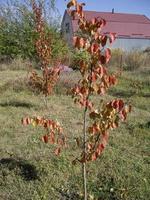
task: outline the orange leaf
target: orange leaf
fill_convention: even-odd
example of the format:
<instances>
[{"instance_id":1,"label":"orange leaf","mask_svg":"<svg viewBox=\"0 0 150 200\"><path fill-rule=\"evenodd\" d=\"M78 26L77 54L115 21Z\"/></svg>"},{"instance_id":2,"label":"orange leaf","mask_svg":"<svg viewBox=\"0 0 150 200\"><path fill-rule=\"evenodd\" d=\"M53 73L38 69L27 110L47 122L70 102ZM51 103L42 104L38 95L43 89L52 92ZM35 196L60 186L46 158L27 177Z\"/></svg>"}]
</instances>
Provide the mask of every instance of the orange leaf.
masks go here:
<instances>
[{"instance_id":1,"label":"orange leaf","mask_svg":"<svg viewBox=\"0 0 150 200\"><path fill-rule=\"evenodd\" d=\"M95 151L92 155L92 156L91 160L94 161L97 159L98 155L97 151L96 153Z\"/></svg>"},{"instance_id":2,"label":"orange leaf","mask_svg":"<svg viewBox=\"0 0 150 200\"><path fill-rule=\"evenodd\" d=\"M42 138L42 141L46 143L48 143L48 135L44 135Z\"/></svg>"},{"instance_id":3,"label":"orange leaf","mask_svg":"<svg viewBox=\"0 0 150 200\"><path fill-rule=\"evenodd\" d=\"M109 38L105 35L104 34L101 38L101 44L103 48L105 46L107 42L107 38Z\"/></svg>"},{"instance_id":4,"label":"orange leaf","mask_svg":"<svg viewBox=\"0 0 150 200\"><path fill-rule=\"evenodd\" d=\"M92 53L97 53L99 49L99 45L97 43L93 43L88 49L89 53L94 54Z\"/></svg>"},{"instance_id":5,"label":"orange leaf","mask_svg":"<svg viewBox=\"0 0 150 200\"><path fill-rule=\"evenodd\" d=\"M106 64L106 57L104 55L100 55L99 59L100 59L101 64Z\"/></svg>"},{"instance_id":6,"label":"orange leaf","mask_svg":"<svg viewBox=\"0 0 150 200\"><path fill-rule=\"evenodd\" d=\"M121 98L118 102L119 111L123 109L124 105L123 99L122 101Z\"/></svg>"},{"instance_id":7,"label":"orange leaf","mask_svg":"<svg viewBox=\"0 0 150 200\"><path fill-rule=\"evenodd\" d=\"M127 114L124 108L120 113L121 115L121 117L123 121L126 120Z\"/></svg>"},{"instance_id":8,"label":"orange leaf","mask_svg":"<svg viewBox=\"0 0 150 200\"><path fill-rule=\"evenodd\" d=\"M116 37L116 33L110 33L109 36L110 36L109 39L110 44L112 44L114 41Z\"/></svg>"},{"instance_id":9,"label":"orange leaf","mask_svg":"<svg viewBox=\"0 0 150 200\"><path fill-rule=\"evenodd\" d=\"M94 111L90 113L89 116L91 119L94 119L99 117L101 115L96 111Z\"/></svg>"},{"instance_id":10,"label":"orange leaf","mask_svg":"<svg viewBox=\"0 0 150 200\"><path fill-rule=\"evenodd\" d=\"M111 51L108 47L105 51L106 61L106 63L108 63L111 57Z\"/></svg>"},{"instance_id":11,"label":"orange leaf","mask_svg":"<svg viewBox=\"0 0 150 200\"><path fill-rule=\"evenodd\" d=\"M67 4L67 8L69 8L73 6L76 6L77 3L76 0L72 0Z\"/></svg>"},{"instance_id":12,"label":"orange leaf","mask_svg":"<svg viewBox=\"0 0 150 200\"><path fill-rule=\"evenodd\" d=\"M55 143L55 138L53 130L50 134L50 143L53 144Z\"/></svg>"},{"instance_id":13,"label":"orange leaf","mask_svg":"<svg viewBox=\"0 0 150 200\"><path fill-rule=\"evenodd\" d=\"M71 13L72 19L75 20L76 12L76 10L72 10Z\"/></svg>"},{"instance_id":14,"label":"orange leaf","mask_svg":"<svg viewBox=\"0 0 150 200\"><path fill-rule=\"evenodd\" d=\"M89 107L87 108L91 110L93 107L93 103L87 100L86 102L86 106Z\"/></svg>"},{"instance_id":15,"label":"orange leaf","mask_svg":"<svg viewBox=\"0 0 150 200\"><path fill-rule=\"evenodd\" d=\"M101 27L104 27L106 25L106 21L107 20L103 19L101 21Z\"/></svg>"},{"instance_id":16,"label":"orange leaf","mask_svg":"<svg viewBox=\"0 0 150 200\"><path fill-rule=\"evenodd\" d=\"M61 151L60 152L60 147L59 147L55 149L54 153L57 157L59 155Z\"/></svg>"},{"instance_id":17,"label":"orange leaf","mask_svg":"<svg viewBox=\"0 0 150 200\"><path fill-rule=\"evenodd\" d=\"M24 118L21 120L23 125L27 125L31 123L31 119L28 117L26 118Z\"/></svg>"},{"instance_id":18,"label":"orange leaf","mask_svg":"<svg viewBox=\"0 0 150 200\"><path fill-rule=\"evenodd\" d=\"M77 4L76 6L76 10L78 14L82 17L83 17L83 8L82 4Z\"/></svg>"}]
</instances>

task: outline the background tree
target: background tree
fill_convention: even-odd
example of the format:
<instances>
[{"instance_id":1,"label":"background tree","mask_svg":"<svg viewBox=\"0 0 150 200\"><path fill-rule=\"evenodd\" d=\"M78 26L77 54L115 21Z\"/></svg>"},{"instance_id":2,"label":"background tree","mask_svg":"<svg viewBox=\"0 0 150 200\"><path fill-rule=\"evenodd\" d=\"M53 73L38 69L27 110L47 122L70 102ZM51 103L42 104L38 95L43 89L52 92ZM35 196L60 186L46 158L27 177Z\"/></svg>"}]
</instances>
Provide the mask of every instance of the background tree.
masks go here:
<instances>
[{"instance_id":1,"label":"background tree","mask_svg":"<svg viewBox=\"0 0 150 200\"><path fill-rule=\"evenodd\" d=\"M0 28L0 55L4 55L11 58L15 58L19 56L33 60L37 59L35 47L33 44L35 42L36 38L35 26L35 22L33 18L32 7L32 1L29 0L25 1L17 1L11 0L6 3L1 4L0 9L0 18L3 18ZM56 57L60 57L60 59L64 59L65 55L67 54L68 48L64 41L61 39L59 27L60 27L59 20L60 17L58 11L55 7L55 1L53 0L49 1L45 0L46 1L41 0L37 1L41 6L43 10L43 18L46 24L47 24L46 28L48 32L52 35L52 58L55 60Z\"/></svg>"},{"instance_id":2,"label":"background tree","mask_svg":"<svg viewBox=\"0 0 150 200\"><path fill-rule=\"evenodd\" d=\"M77 18L80 31L80 34L74 37L74 45L76 49L80 52L86 52L89 56L88 60L82 59L83 60L78 59L78 64L80 71L82 77L72 90L74 102L79 104L83 109L83 134L82 141L78 137L77 142L78 146L82 146L81 156L75 159L73 163L75 164L77 162L82 163L83 169L82 173L83 177L84 195L84 199L87 200L88 196L87 191L87 171L86 166L87 162L96 160L100 156L102 152L105 148L108 141L109 135L110 130L118 127L120 121L124 121L127 117L127 113L132 109L124 103L122 99L116 99L109 102L103 102L99 105L95 105L92 99L93 95L97 95L101 96L105 94L110 87L116 84L117 78L115 75L109 73L107 67L111 57L111 50L107 46L107 42L112 43L115 39L115 33L111 33L107 35L102 33L102 28L106 25L106 21L101 18L95 18L89 21L84 14L83 9L84 3L80 3L76 0L71 0L67 5L70 11L71 18ZM90 120L90 125L87 121L88 116Z\"/></svg>"},{"instance_id":3,"label":"background tree","mask_svg":"<svg viewBox=\"0 0 150 200\"><path fill-rule=\"evenodd\" d=\"M42 76L40 72L39 74L34 70L33 70L31 75L30 76L30 83L33 87L41 92L45 97L45 98L52 93L53 88L55 85L59 77L60 72L60 68L61 67L57 66L50 67L50 61L52 56L51 51L51 43L52 45L51 39L52 37L49 31L47 31L47 25L43 17L43 8L41 4L33 0L32 3L32 7L33 17L35 24L35 31L37 35L35 42L35 47L39 62L42 73ZM65 137L63 133L62 128L58 122L44 117L27 117L22 120L22 123L25 125L31 124L35 126L41 126L44 128L45 132L44 136L42 138L43 142L57 145L57 147L55 150L55 155L59 155L61 147L65 146ZM46 102L46 109L47 107L47 100Z\"/></svg>"}]
</instances>

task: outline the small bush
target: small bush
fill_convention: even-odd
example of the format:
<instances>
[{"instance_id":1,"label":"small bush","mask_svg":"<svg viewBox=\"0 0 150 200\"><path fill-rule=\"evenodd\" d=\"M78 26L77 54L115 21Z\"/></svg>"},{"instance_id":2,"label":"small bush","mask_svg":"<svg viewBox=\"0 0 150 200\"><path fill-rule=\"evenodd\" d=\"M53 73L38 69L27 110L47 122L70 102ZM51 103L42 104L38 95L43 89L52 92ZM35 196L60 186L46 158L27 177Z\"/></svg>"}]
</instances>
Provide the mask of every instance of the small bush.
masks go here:
<instances>
[{"instance_id":1,"label":"small bush","mask_svg":"<svg viewBox=\"0 0 150 200\"><path fill-rule=\"evenodd\" d=\"M126 70L133 71L145 66L146 58L145 54L141 51L135 50L134 51L128 52L126 52L125 57L125 62L124 69Z\"/></svg>"},{"instance_id":2,"label":"small bush","mask_svg":"<svg viewBox=\"0 0 150 200\"><path fill-rule=\"evenodd\" d=\"M110 61L110 65L113 66L121 67L123 64L124 60L123 59L124 51L118 48L119 49L113 49L112 52L112 57Z\"/></svg>"},{"instance_id":3,"label":"small bush","mask_svg":"<svg viewBox=\"0 0 150 200\"><path fill-rule=\"evenodd\" d=\"M75 70L78 69L79 69L79 62L82 61L88 61L90 56L86 51L82 50L79 51L73 50L71 56L70 67Z\"/></svg>"},{"instance_id":4,"label":"small bush","mask_svg":"<svg viewBox=\"0 0 150 200\"><path fill-rule=\"evenodd\" d=\"M27 60L25 60L20 57L19 57L15 59L5 60L4 58L3 62L0 63L0 71L7 70L28 70L29 66L29 61Z\"/></svg>"}]
</instances>

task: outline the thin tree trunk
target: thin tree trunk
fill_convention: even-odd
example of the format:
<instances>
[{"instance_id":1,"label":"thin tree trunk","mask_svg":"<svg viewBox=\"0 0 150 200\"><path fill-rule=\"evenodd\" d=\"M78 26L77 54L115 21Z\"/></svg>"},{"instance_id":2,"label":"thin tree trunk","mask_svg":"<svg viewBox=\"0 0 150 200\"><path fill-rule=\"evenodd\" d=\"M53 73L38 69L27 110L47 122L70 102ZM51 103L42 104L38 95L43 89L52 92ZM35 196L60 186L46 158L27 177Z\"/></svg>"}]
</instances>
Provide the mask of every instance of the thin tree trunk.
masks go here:
<instances>
[{"instance_id":1,"label":"thin tree trunk","mask_svg":"<svg viewBox=\"0 0 150 200\"><path fill-rule=\"evenodd\" d=\"M83 164L82 168L83 172L82 171L83 175L83 180L84 194L84 200L87 200L87 177L86 164L86 160ZM83 132L83 142L84 146L83 144L84 152L84 156L86 156L86 142L87 138L86 129L86 120L87 106L84 111L84 117Z\"/></svg>"},{"instance_id":2,"label":"thin tree trunk","mask_svg":"<svg viewBox=\"0 0 150 200\"><path fill-rule=\"evenodd\" d=\"M44 96L44 103L47 110L48 106L47 96Z\"/></svg>"}]
</instances>

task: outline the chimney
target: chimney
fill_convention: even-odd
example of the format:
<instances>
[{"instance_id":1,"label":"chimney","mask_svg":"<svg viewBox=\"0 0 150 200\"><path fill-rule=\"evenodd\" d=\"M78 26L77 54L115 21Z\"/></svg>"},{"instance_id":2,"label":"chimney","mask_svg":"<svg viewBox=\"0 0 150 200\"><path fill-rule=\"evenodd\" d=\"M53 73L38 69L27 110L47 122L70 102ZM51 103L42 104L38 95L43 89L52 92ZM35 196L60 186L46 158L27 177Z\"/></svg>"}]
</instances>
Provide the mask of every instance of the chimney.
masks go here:
<instances>
[{"instance_id":1,"label":"chimney","mask_svg":"<svg viewBox=\"0 0 150 200\"><path fill-rule=\"evenodd\" d=\"M114 14L114 7L112 10L112 14Z\"/></svg>"}]
</instances>

